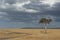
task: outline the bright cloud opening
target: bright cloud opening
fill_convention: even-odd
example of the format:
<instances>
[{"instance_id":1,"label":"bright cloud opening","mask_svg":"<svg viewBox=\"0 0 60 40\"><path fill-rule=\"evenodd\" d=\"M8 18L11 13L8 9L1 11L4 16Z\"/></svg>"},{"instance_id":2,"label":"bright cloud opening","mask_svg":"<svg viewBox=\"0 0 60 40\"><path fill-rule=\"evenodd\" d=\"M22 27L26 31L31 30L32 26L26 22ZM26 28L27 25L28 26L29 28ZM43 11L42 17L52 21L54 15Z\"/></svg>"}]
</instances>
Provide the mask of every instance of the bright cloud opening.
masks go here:
<instances>
[{"instance_id":1,"label":"bright cloud opening","mask_svg":"<svg viewBox=\"0 0 60 40\"><path fill-rule=\"evenodd\" d=\"M17 2L16 3L17 8L18 7L22 7L26 4L32 3L29 1L25 2L21 2L23 3Z\"/></svg>"},{"instance_id":2,"label":"bright cloud opening","mask_svg":"<svg viewBox=\"0 0 60 40\"><path fill-rule=\"evenodd\" d=\"M50 5L51 8L56 2L60 2L59 0L43 0L42 2L43 4L47 4Z\"/></svg>"},{"instance_id":3,"label":"bright cloud opening","mask_svg":"<svg viewBox=\"0 0 60 40\"><path fill-rule=\"evenodd\" d=\"M35 13L39 11L32 9L31 9L25 9L26 13L27 12L33 13L31 12Z\"/></svg>"}]
</instances>

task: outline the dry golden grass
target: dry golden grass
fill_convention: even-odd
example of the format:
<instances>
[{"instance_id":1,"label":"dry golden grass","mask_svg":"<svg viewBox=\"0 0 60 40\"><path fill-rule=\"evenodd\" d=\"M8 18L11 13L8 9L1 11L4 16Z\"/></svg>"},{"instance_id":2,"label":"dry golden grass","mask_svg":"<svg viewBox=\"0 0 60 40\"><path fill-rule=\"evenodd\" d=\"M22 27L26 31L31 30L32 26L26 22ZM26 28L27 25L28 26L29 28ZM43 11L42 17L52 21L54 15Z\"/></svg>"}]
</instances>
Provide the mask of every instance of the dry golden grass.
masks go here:
<instances>
[{"instance_id":1,"label":"dry golden grass","mask_svg":"<svg viewBox=\"0 0 60 40\"><path fill-rule=\"evenodd\" d=\"M60 29L48 29L48 33L46 34L45 34L43 29L0 29L0 40L60 40Z\"/></svg>"}]
</instances>

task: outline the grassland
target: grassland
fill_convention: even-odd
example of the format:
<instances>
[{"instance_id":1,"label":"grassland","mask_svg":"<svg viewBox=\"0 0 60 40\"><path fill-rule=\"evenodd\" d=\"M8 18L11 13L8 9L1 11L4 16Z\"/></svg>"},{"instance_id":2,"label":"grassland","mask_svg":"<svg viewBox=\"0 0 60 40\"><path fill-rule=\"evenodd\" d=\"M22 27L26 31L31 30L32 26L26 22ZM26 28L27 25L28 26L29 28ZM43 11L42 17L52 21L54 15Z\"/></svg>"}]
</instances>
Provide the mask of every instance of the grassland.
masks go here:
<instances>
[{"instance_id":1,"label":"grassland","mask_svg":"<svg viewBox=\"0 0 60 40\"><path fill-rule=\"evenodd\" d=\"M60 40L60 29L48 29L47 33L48 32L49 33L45 34L43 29L0 29L0 40Z\"/></svg>"}]
</instances>

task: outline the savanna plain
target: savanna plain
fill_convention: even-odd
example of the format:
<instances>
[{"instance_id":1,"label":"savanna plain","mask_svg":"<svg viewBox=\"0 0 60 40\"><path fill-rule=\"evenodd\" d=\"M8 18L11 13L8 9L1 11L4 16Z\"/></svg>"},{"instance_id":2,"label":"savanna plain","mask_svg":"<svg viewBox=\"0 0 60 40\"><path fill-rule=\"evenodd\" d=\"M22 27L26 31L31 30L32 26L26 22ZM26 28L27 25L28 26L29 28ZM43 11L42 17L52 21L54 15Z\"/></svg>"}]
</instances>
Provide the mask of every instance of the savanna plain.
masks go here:
<instances>
[{"instance_id":1,"label":"savanna plain","mask_svg":"<svg viewBox=\"0 0 60 40\"><path fill-rule=\"evenodd\" d=\"M0 29L0 40L60 40L60 29L47 29L47 33L44 33L44 29Z\"/></svg>"}]
</instances>

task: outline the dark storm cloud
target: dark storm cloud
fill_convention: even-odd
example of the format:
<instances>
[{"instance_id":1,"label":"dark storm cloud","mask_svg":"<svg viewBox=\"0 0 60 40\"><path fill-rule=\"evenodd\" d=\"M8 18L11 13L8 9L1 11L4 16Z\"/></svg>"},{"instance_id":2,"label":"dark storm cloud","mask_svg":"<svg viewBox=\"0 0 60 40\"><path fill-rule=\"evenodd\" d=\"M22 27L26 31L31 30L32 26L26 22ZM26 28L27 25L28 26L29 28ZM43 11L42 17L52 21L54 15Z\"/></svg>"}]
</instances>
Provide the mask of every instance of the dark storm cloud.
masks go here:
<instances>
[{"instance_id":1,"label":"dark storm cloud","mask_svg":"<svg viewBox=\"0 0 60 40\"><path fill-rule=\"evenodd\" d=\"M11 4L15 3L17 1L15 0L7 0L4 2Z\"/></svg>"},{"instance_id":2,"label":"dark storm cloud","mask_svg":"<svg viewBox=\"0 0 60 40\"><path fill-rule=\"evenodd\" d=\"M40 3L40 5L32 3L28 5L23 6L29 9L35 9L41 11L40 14L42 12L43 15L51 15L56 16L60 16L60 1L59 3L55 3L53 6L55 7L49 8L48 9L49 5L43 4Z\"/></svg>"},{"instance_id":3,"label":"dark storm cloud","mask_svg":"<svg viewBox=\"0 0 60 40\"><path fill-rule=\"evenodd\" d=\"M33 5L29 4L31 5L26 5L25 7L29 9L29 8L32 9L32 8L38 10L43 11L39 13L43 15L50 15L56 17L55 19L57 19L55 21L59 22L60 20L60 18L57 17L60 17L60 3L56 3L53 5L55 6L50 9L48 9L49 5L41 5L43 4L38 5L34 4L36 5L31 4Z\"/></svg>"},{"instance_id":4,"label":"dark storm cloud","mask_svg":"<svg viewBox=\"0 0 60 40\"><path fill-rule=\"evenodd\" d=\"M58 19L57 17L55 21L60 22L60 17Z\"/></svg>"},{"instance_id":5,"label":"dark storm cloud","mask_svg":"<svg viewBox=\"0 0 60 40\"><path fill-rule=\"evenodd\" d=\"M53 6L56 6L51 9L53 10L46 10L42 13L50 14L48 15L53 15L58 17L59 16L60 18L60 3L57 3Z\"/></svg>"},{"instance_id":6,"label":"dark storm cloud","mask_svg":"<svg viewBox=\"0 0 60 40\"><path fill-rule=\"evenodd\" d=\"M9 21L22 22L27 22L38 21L41 17L41 16L45 15L49 15L54 16L56 17L56 21L60 21L60 18L57 17L60 17L60 3L56 3L55 2L54 7L49 7L49 5L45 4L41 4L43 3L39 2L39 0L38 1L36 0L32 0L34 1L31 0L31 2L32 3L26 4L24 5L23 8L29 9L33 9L38 11L40 11L36 13L30 12L32 13L28 12L15 10L16 9L16 5L12 5L15 4L17 2L14 0L7 0L4 2L9 4L7 7L6 5L6 9L2 8L0 8L0 12L5 12L9 15L7 17L11 20ZM23 0L19 1L21 2L25 1ZM22 10L22 6L21 8ZM10 5L10 4L11 4L11 5Z\"/></svg>"},{"instance_id":7,"label":"dark storm cloud","mask_svg":"<svg viewBox=\"0 0 60 40\"><path fill-rule=\"evenodd\" d=\"M31 13L23 12L18 12L14 11L16 12L8 12L9 16L9 19L10 17L11 21L20 22L24 22L28 23L31 22L36 21L40 18L37 17L41 15L39 13L37 14L32 13L34 14Z\"/></svg>"}]
</instances>

